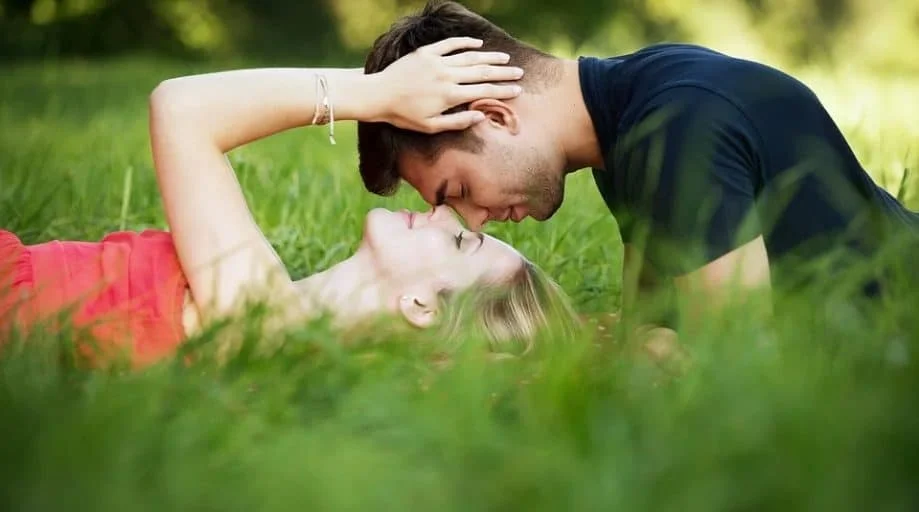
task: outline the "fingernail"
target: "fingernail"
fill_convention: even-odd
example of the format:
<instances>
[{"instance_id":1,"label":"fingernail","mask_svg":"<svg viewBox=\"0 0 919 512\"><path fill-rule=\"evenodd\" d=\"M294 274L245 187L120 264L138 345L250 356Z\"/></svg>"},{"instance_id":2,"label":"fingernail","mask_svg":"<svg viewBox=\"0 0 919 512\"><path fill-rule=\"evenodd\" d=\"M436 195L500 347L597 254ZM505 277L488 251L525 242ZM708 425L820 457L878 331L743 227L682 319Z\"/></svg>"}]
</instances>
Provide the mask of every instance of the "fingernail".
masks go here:
<instances>
[{"instance_id":1,"label":"fingernail","mask_svg":"<svg viewBox=\"0 0 919 512\"><path fill-rule=\"evenodd\" d=\"M485 120L485 116L484 113L480 112L477 111L473 116L473 122L476 123L481 122Z\"/></svg>"},{"instance_id":2,"label":"fingernail","mask_svg":"<svg viewBox=\"0 0 919 512\"><path fill-rule=\"evenodd\" d=\"M524 71L523 69L518 67L518 68L515 69L515 73L518 77L522 77L524 75Z\"/></svg>"},{"instance_id":3,"label":"fingernail","mask_svg":"<svg viewBox=\"0 0 919 512\"><path fill-rule=\"evenodd\" d=\"M521 94L523 91L522 87L520 86L513 86L513 90L515 94Z\"/></svg>"}]
</instances>

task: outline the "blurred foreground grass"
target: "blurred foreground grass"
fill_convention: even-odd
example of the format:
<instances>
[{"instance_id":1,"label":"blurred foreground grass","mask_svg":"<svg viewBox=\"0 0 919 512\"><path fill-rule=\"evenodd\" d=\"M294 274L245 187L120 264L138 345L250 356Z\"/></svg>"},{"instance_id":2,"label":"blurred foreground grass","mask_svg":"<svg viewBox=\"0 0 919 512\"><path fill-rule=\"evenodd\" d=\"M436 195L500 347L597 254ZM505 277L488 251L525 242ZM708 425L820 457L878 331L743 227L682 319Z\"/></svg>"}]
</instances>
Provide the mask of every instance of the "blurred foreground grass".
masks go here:
<instances>
[{"instance_id":1,"label":"blurred foreground grass","mask_svg":"<svg viewBox=\"0 0 919 512\"><path fill-rule=\"evenodd\" d=\"M714 319L682 337L691 361L684 366L655 365L627 340L575 340L564 350L517 363L483 363L474 352L474 339L447 369L431 363L438 351L436 340L387 337L386 332L347 348L320 324L289 332L275 353L244 350L221 368L211 362L207 335L186 345L194 363L168 362L142 373L84 371L61 355L63 339L31 339L0 357L0 510L285 510L289 509L456 510L915 510L919 502L919 413L916 406L919 291L905 282L888 300L860 314L834 295L788 297L774 322L767 326L738 313ZM189 65L131 60L27 66L5 71L0 91L0 227L19 233L27 244L55 238L94 240L110 230L164 227L146 140L146 96L165 77L204 70ZM411 190L387 200L364 193L357 172L352 128L342 125L338 146L329 146L322 130L300 130L251 145L232 155L255 216L296 277L320 270L350 254L359 239L363 215L371 206L424 207ZM569 178L566 204L551 222L489 227L555 277L585 313L617 310L620 244L615 227L586 172ZM918 115L914 84L810 73L803 78L817 90L853 141L857 153L880 181L895 190L905 168L917 166ZM919 180L914 179L906 201L915 209L919 200Z\"/></svg>"}]
</instances>

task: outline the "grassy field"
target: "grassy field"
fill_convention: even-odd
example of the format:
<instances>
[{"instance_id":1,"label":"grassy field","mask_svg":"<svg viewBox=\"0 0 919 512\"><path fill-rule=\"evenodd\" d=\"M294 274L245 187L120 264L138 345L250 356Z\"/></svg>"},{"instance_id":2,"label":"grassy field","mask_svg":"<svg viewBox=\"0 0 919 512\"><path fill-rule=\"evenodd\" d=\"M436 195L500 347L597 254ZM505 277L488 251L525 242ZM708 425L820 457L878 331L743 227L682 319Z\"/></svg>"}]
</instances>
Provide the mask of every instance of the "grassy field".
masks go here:
<instances>
[{"instance_id":1,"label":"grassy field","mask_svg":"<svg viewBox=\"0 0 919 512\"><path fill-rule=\"evenodd\" d=\"M323 325L309 325L285 335L280 350L267 354L246 349L219 368L205 356L189 365L169 361L143 372L85 371L64 356L53 338L29 340L28 348L0 354L0 511L91 510L435 510L833 510L908 511L919 506L919 360L919 291L904 286L868 314L859 315L829 292L821 298L789 297L777 318L768 325L737 314L717 319L682 337L690 363L658 366L628 341L583 337L563 351L517 362L484 363L470 349L446 369L430 364L437 340L388 339L386 335L344 348ZM146 96L161 79L205 68L137 60L5 68L0 91L0 227L17 232L27 244L53 239L97 239L111 230L165 227L153 176L146 133ZM342 125L338 146L329 146L322 130L299 130L248 146L232 155L255 216L296 278L324 268L350 254L359 239L362 216L373 206L424 208L417 195L407 190L388 200L365 194L356 171L353 130ZM566 204L550 222L488 227L489 232L511 243L554 277L582 312L600 314L617 310L621 246L616 228L586 172L569 178ZM814 78L867 166L895 193L905 168L918 164L915 121L889 93L913 97L900 83L868 90L826 75ZM915 210L919 201L919 178L902 195ZM191 353L208 354L207 335L186 347Z\"/></svg>"}]
</instances>

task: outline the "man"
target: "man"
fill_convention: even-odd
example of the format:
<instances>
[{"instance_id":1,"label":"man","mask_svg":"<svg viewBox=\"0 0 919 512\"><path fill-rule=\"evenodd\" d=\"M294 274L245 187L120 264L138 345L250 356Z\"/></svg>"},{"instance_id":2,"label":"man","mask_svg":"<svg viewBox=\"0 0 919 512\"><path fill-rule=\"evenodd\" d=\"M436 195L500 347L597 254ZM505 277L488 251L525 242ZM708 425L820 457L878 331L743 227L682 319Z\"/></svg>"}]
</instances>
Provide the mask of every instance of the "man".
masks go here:
<instances>
[{"instance_id":1,"label":"man","mask_svg":"<svg viewBox=\"0 0 919 512\"><path fill-rule=\"evenodd\" d=\"M801 271L806 263L834 255L833 269L853 268L854 262L874 256L888 241L919 233L919 214L909 211L873 182L816 96L800 82L770 67L690 45L657 45L614 58L559 59L518 40L455 2L430 2L419 15L404 17L377 39L366 61L365 72L376 72L422 45L453 36L469 36L484 39L483 49L510 53L510 64L524 68L522 96L506 101L483 99L459 107L483 112L485 120L466 130L427 134L399 130L385 124L358 123L360 171L367 189L379 195L392 194L401 179L410 183L430 205L449 204L475 230L488 221L548 220L562 204L566 174L589 166L602 197L619 224L625 248L624 305L629 306L645 283L671 284L703 306L741 300L735 289L769 292L777 278L795 284L816 274ZM876 294L878 282L868 277L859 282L860 291Z\"/></svg>"}]
</instances>

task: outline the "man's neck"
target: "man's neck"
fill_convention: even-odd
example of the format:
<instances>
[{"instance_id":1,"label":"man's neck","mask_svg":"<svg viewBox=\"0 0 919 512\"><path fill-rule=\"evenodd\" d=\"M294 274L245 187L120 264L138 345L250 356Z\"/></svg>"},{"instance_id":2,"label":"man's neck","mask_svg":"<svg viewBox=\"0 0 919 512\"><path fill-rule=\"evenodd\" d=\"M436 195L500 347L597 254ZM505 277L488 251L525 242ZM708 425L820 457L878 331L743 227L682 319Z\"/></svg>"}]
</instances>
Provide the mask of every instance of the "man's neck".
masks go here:
<instances>
[{"instance_id":1,"label":"man's neck","mask_svg":"<svg viewBox=\"0 0 919 512\"><path fill-rule=\"evenodd\" d=\"M604 168L603 156L594 126L583 97L580 80L579 65L577 60L560 60L560 78L556 86L548 88L541 94L544 107L541 111L546 126L554 127L553 139L559 142L561 151L565 158L565 172L570 173L587 167Z\"/></svg>"}]
</instances>

